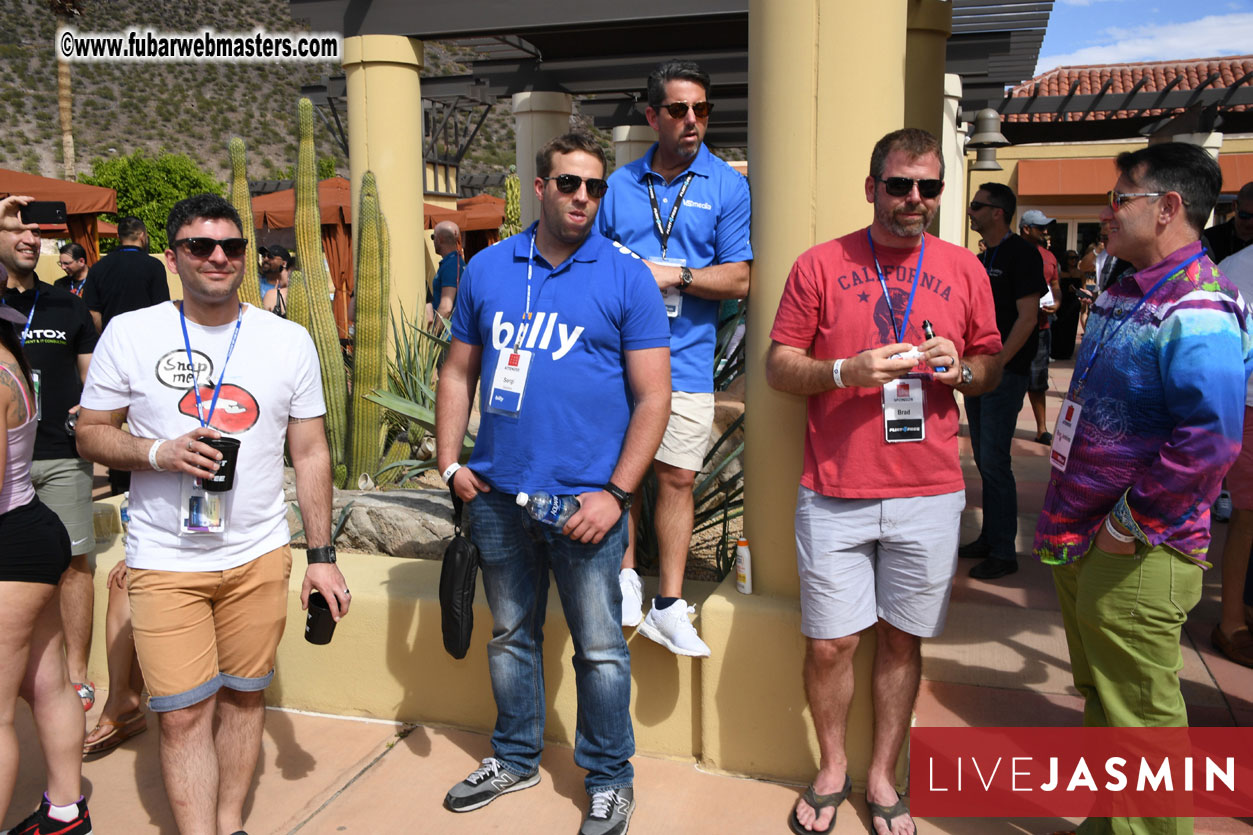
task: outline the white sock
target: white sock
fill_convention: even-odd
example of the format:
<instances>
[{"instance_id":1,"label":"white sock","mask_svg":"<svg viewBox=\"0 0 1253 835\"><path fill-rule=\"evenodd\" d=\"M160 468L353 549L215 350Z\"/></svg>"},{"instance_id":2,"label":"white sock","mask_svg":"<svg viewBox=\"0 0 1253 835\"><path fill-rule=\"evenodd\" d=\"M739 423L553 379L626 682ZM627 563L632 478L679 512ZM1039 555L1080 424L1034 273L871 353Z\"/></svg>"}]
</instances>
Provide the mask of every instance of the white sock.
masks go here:
<instances>
[{"instance_id":1,"label":"white sock","mask_svg":"<svg viewBox=\"0 0 1253 835\"><path fill-rule=\"evenodd\" d=\"M69 822L74 820L78 814L78 807L77 802L73 804L62 806L50 804L48 813L48 817L61 822Z\"/></svg>"}]
</instances>

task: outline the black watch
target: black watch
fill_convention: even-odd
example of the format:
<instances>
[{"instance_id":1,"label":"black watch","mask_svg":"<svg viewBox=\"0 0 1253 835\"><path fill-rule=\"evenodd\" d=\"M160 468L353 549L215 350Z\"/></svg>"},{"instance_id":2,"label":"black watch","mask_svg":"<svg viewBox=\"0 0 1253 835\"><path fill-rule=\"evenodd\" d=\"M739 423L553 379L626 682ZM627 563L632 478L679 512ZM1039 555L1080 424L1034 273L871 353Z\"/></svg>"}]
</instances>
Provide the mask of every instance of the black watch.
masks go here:
<instances>
[{"instance_id":1,"label":"black watch","mask_svg":"<svg viewBox=\"0 0 1253 835\"><path fill-rule=\"evenodd\" d=\"M685 290L693 283L694 277L691 269L686 266L680 266L680 272L681 288L679 289Z\"/></svg>"},{"instance_id":2,"label":"black watch","mask_svg":"<svg viewBox=\"0 0 1253 835\"><path fill-rule=\"evenodd\" d=\"M610 493L619 503L622 511L625 512L629 510L633 499L633 494L622 489L610 481L603 486L604 491Z\"/></svg>"},{"instance_id":3,"label":"black watch","mask_svg":"<svg viewBox=\"0 0 1253 835\"><path fill-rule=\"evenodd\" d=\"M334 545L328 545L307 549L306 555L308 564L323 563L335 564L337 562L336 555L336 551Z\"/></svg>"}]
</instances>

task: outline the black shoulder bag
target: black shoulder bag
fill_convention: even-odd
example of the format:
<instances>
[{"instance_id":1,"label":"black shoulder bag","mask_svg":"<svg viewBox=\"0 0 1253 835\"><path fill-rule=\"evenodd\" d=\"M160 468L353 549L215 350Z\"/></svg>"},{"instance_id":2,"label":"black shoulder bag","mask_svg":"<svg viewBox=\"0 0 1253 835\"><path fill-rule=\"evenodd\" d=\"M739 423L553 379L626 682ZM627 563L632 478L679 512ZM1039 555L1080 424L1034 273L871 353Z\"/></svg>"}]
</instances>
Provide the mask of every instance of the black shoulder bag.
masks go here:
<instances>
[{"instance_id":1,"label":"black shoulder bag","mask_svg":"<svg viewBox=\"0 0 1253 835\"><path fill-rule=\"evenodd\" d=\"M446 651L456 659L464 658L469 647L473 626L473 607L476 580L480 561L480 553L478 547L462 533L462 523L463 502L450 487L453 509L454 537L446 548L441 569L439 595L441 608L443 641Z\"/></svg>"}]
</instances>

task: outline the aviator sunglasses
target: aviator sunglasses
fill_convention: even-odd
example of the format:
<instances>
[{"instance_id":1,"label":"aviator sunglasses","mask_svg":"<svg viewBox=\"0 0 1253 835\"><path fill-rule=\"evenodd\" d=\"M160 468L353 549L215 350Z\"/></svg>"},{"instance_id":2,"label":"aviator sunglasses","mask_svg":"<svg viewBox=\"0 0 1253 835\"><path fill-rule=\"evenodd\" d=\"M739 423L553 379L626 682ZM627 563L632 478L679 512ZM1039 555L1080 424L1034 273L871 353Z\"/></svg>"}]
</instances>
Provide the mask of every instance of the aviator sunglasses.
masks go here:
<instances>
[{"instance_id":1,"label":"aviator sunglasses","mask_svg":"<svg viewBox=\"0 0 1253 835\"><path fill-rule=\"evenodd\" d=\"M884 184L886 193L895 197L905 197L910 195L915 184L917 185L920 196L925 199L933 199L939 196L943 189L944 181L940 179L913 179L905 177L878 178Z\"/></svg>"},{"instance_id":2,"label":"aviator sunglasses","mask_svg":"<svg viewBox=\"0 0 1253 835\"><path fill-rule=\"evenodd\" d=\"M216 248L220 245L227 258L237 258L243 256L246 250L248 242L246 238L241 237L222 239L215 239L207 237L191 237L174 240L173 246L182 245L192 255L198 258L209 258Z\"/></svg>"},{"instance_id":3,"label":"aviator sunglasses","mask_svg":"<svg viewBox=\"0 0 1253 835\"><path fill-rule=\"evenodd\" d=\"M666 110L673 119L681 119L685 117L689 108L693 111L696 117L702 119L707 118L715 105L707 101L702 101L690 105L684 101L679 101L660 105L660 109Z\"/></svg>"},{"instance_id":4,"label":"aviator sunglasses","mask_svg":"<svg viewBox=\"0 0 1253 835\"><path fill-rule=\"evenodd\" d=\"M1160 197L1168 192L1159 192L1125 193L1112 190L1107 193L1107 198L1110 206L1115 212L1119 209L1126 203L1135 198L1142 197Z\"/></svg>"},{"instance_id":5,"label":"aviator sunglasses","mask_svg":"<svg viewBox=\"0 0 1253 835\"><path fill-rule=\"evenodd\" d=\"M603 197L609 187L606 180L598 178L585 178L572 174L561 174L554 177L546 177L542 178L546 183L551 180L555 180L558 191L564 194L573 194L578 190L581 184L586 183L588 197L596 199Z\"/></svg>"}]
</instances>

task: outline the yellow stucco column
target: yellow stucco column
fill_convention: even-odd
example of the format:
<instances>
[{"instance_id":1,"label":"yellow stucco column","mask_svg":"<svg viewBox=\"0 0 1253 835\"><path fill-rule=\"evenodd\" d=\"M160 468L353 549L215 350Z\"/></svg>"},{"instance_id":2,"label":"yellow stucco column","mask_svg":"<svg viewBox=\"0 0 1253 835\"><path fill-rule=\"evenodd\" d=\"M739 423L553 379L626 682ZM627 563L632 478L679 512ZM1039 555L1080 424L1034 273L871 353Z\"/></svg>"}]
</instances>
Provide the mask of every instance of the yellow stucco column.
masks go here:
<instances>
[{"instance_id":1,"label":"yellow stucco column","mask_svg":"<svg viewBox=\"0 0 1253 835\"><path fill-rule=\"evenodd\" d=\"M538 205L532 185L535 175L535 155L539 148L554 137L569 132L572 100L568 94L548 91L533 91L514 94L512 98L512 109L515 119L516 160L517 174L521 186L520 221L524 229L538 218Z\"/></svg>"},{"instance_id":2,"label":"yellow stucco column","mask_svg":"<svg viewBox=\"0 0 1253 835\"><path fill-rule=\"evenodd\" d=\"M423 170L422 147L423 128L419 73L423 65L423 43L417 39L388 35L366 35L344 39L344 59L348 104L349 161L353 210L358 206L361 178L368 169L377 177L381 208L389 229L391 260L391 303L394 314L402 307L412 320L419 300L425 303L427 254L423 245ZM354 225L354 252L357 231Z\"/></svg>"},{"instance_id":3,"label":"yellow stucco column","mask_svg":"<svg viewBox=\"0 0 1253 835\"><path fill-rule=\"evenodd\" d=\"M944 76L943 128L940 137L945 168L945 190L941 197L937 236L946 241L960 246L964 245L964 231L967 227L966 205L965 146L965 133L958 125L962 87L961 77L950 72Z\"/></svg>"},{"instance_id":4,"label":"yellow stucco column","mask_svg":"<svg viewBox=\"0 0 1253 835\"><path fill-rule=\"evenodd\" d=\"M753 556L754 591L797 596L793 518L805 427L805 399L771 390L764 379L764 359L770 342L769 332L788 272L795 258L808 247L868 224L873 213L863 194L873 144L884 134L902 126L905 82L906 19L908 0L885 0L872 4L853 4L836 0L750 0L749 167L753 190L753 236L754 260L748 329L748 363L745 471L745 526Z\"/></svg>"},{"instance_id":5,"label":"yellow stucco column","mask_svg":"<svg viewBox=\"0 0 1253 835\"><path fill-rule=\"evenodd\" d=\"M656 140L656 133L649 125L620 125L612 128L612 140L614 145L615 159L615 170L641 157L651 146Z\"/></svg>"},{"instance_id":6,"label":"yellow stucco column","mask_svg":"<svg viewBox=\"0 0 1253 835\"><path fill-rule=\"evenodd\" d=\"M947 0L907 0L908 8L906 43L904 126L923 129L939 137L943 130L943 111L947 39L952 31L952 3Z\"/></svg>"}]
</instances>

